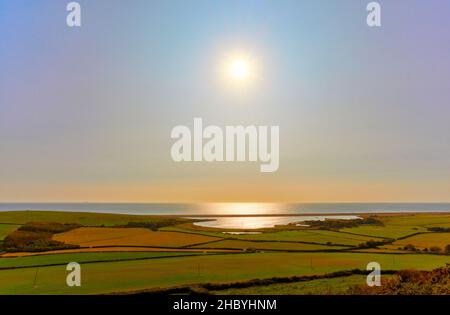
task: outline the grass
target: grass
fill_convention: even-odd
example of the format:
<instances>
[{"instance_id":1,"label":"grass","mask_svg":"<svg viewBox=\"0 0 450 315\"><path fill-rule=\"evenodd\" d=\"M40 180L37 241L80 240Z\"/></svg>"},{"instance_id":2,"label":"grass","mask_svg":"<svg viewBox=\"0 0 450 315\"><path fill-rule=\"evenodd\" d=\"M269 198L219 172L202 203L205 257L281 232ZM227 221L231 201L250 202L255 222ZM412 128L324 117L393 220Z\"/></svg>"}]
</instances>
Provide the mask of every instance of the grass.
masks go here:
<instances>
[{"instance_id":1,"label":"grass","mask_svg":"<svg viewBox=\"0 0 450 315\"><path fill-rule=\"evenodd\" d=\"M272 233L268 233L249 235L234 235L232 236L244 240L271 240L275 241L279 240L284 241L295 241L310 242L324 244L330 242L333 244L349 245L354 246L372 239L377 239L374 237L369 237L349 234L332 231L324 230L298 230L294 231L283 231Z\"/></svg>"},{"instance_id":2,"label":"grass","mask_svg":"<svg viewBox=\"0 0 450 315\"><path fill-rule=\"evenodd\" d=\"M54 235L53 239L59 241L69 244L84 246L111 246L115 245L122 246L150 246L173 247L179 247L218 240L218 238L200 235L165 231L154 231L144 228L105 228L83 227L66 232Z\"/></svg>"},{"instance_id":3,"label":"grass","mask_svg":"<svg viewBox=\"0 0 450 315\"><path fill-rule=\"evenodd\" d=\"M450 221L450 214L438 214L440 215L432 214L425 214L422 213L418 214L393 215L389 216L379 216L383 222L387 225L398 226L414 226L418 227L437 226L441 224L448 224Z\"/></svg>"},{"instance_id":4,"label":"grass","mask_svg":"<svg viewBox=\"0 0 450 315\"><path fill-rule=\"evenodd\" d=\"M350 286L366 284L366 276L358 275L353 275L346 277L341 277L326 279L320 279L308 281L304 281L291 283L275 284L263 286L253 286L246 288L235 288L222 290L210 291L212 294L227 295L299 295L314 294L316 295L345 294Z\"/></svg>"},{"instance_id":5,"label":"grass","mask_svg":"<svg viewBox=\"0 0 450 315\"><path fill-rule=\"evenodd\" d=\"M163 252L104 252L84 253L62 254L53 254L37 255L22 257L0 258L0 268L4 268L34 266L56 264L66 264L73 261L81 264L83 263L97 261L108 261L123 260L127 259L131 260L136 259L153 258L157 257L193 255L200 254L195 252Z\"/></svg>"},{"instance_id":6,"label":"grass","mask_svg":"<svg viewBox=\"0 0 450 315\"><path fill-rule=\"evenodd\" d=\"M48 255L62 254L81 253L90 253L121 252L179 252L188 253L192 252L197 253L231 253L242 252L238 249L234 250L216 249L183 248L172 248L150 247L139 247L115 246L113 247L104 247L84 248L68 249L58 250L54 250L42 252L17 252L5 253L0 256L0 258L27 257L31 256Z\"/></svg>"},{"instance_id":7,"label":"grass","mask_svg":"<svg viewBox=\"0 0 450 315\"><path fill-rule=\"evenodd\" d=\"M230 235L219 231L213 232L215 231L209 231L209 230L196 227L198 229L191 229L190 226L191 226L195 227L189 223L187 224L182 224L174 226L164 227L159 230L162 231L172 231L186 233L192 233L200 235L211 236L223 238L226 237L230 237Z\"/></svg>"},{"instance_id":8,"label":"grass","mask_svg":"<svg viewBox=\"0 0 450 315\"><path fill-rule=\"evenodd\" d=\"M222 241L216 242L208 244L195 246L193 247L208 248L233 248L244 249L279 250L303 250L307 251L312 250L337 250L345 248L343 247L331 246L312 244L295 243L283 242L260 242L237 240L224 240Z\"/></svg>"},{"instance_id":9,"label":"grass","mask_svg":"<svg viewBox=\"0 0 450 315\"><path fill-rule=\"evenodd\" d=\"M442 214L438 215L434 214L405 214L403 215L379 215L376 217L384 223L384 226L364 226L364 225L352 228L341 229L341 231L346 232L368 235L376 237L382 237L395 239L421 232L427 232L427 227L449 227L450 215Z\"/></svg>"},{"instance_id":10,"label":"grass","mask_svg":"<svg viewBox=\"0 0 450 315\"><path fill-rule=\"evenodd\" d=\"M415 233L422 232L427 232L426 228L421 227L405 226L396 226L388 225L386 226L357 226L359 227L341 229L341 231L346 232L359 234L368 235L375 237L382 237L395 239L407 236Z\"/></svg>"},{"instance_id":11,"label":"grass","mask_svg":"<svg viewBox=\"0 0 450 315\"><path fill-rule=\"evenodd\" d=\"M365 269L368 262L378 261L383 269L397 269L414 268L428 270L444 265L448 260L448 256L433 255L418 255L414 254L400 255L372 254L350 253L258 253L254 254L202 255L187 257L167 258L118 262L82 264L82 287L68 287L64 284L67 273L64 266L19 269L13 270L0 270L0 294L75 294L102 293L168 287L187 284L211 282L228 282L270 277L315 274L322 274L336 271L356 268ZM35 276L37 280L33 286Z\"/></svg>"},{"instance_id":12,"label":"grass","mask_svg":"<svg viewBox=\"0 0 450 315\"><path fill-rule=\"evenodd\" d=\"M115 214L101 213L79 212L38 211L2 211L0 214L0 222L5 223L24 224L28 222L47 222L70 223L77 223L86 226L98 226L103 225L107 226L124 225L130 222L159 222L168 218L163 216L143 215L135 215ZM188 222L191 220L183 219L177 219L181 222Z\"/></svg>"},{"instance_id":13,"label":"grass","mask_svg":"<svg viewBox=\"0 0 450 315\"><path fill-rule=\"evenodd\" d=\"M393 245L398 247L402 247L406 245L411 244L420 249L434 247L432 246L437 246L444 250L445 246L450 244L450 233L428 233L424 234L420 234L400 240L396 241Z\"/></svg>"},{"instance_id":14,"label":"grass","mask_svg":"<svg viewBox=\"0 0 450 315\"><path fill-rule=\"evenodd\" d=\"M2 240L9 234L16 230L19 226L20 225L6 224L0 224L0 240Z\"/></svg>"},{"instance_id":15,"label":"grass","mask_svg":"<svg viewBox=\"0 0 450 315\"><path fill-rule=\"evenodd\" d=\"M430 228L433 227L437 227L450 228L450 222L444 222L446 223L440 222L442 223L428 224L426 225L427 229L429 226Z\"/></svg>"}]
</instances>

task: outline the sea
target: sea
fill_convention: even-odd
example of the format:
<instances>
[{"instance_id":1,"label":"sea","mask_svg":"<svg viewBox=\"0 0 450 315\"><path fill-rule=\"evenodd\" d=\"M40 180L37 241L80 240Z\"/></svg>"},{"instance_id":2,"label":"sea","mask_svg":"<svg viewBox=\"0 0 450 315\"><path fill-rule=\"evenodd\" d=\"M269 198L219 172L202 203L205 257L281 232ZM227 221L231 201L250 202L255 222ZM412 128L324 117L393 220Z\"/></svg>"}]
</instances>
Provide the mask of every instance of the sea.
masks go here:
<instances>
[{"instance_id":1,"label":"sea","mask_svg":"<svg viewBox=\"0 0 450 315\"><path fill-rule=\"evenodd\" d=\"M297 215L320 214L337 214L335 215L350 213L354 214L361 213L385 213L408 212L450 212L450 203L90 203L86 202L84 203L0 203L0 211L26 210L59 211L89 212L142 215L169 215L194 216L247 215L260 215L264 216L273 215Z\"/></svg>"}]
</instances>

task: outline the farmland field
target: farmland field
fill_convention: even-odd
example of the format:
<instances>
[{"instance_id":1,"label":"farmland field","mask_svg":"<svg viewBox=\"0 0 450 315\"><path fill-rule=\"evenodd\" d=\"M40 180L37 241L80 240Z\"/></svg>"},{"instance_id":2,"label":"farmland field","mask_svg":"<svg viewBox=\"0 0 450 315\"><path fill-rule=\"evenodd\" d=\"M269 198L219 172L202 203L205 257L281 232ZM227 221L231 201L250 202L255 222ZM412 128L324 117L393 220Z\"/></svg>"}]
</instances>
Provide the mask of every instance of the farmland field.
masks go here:
<instances>
[{"instance_id":1,"label":"farmland field","mask_svg":"<svg viewBox=\"0 0 450 315\"><path fill-rule=\"evenodd\" d=\"M402 214L400 215L390 215L380 216L383 222L388 225L399 226L412 226L423 227L439 225L444 224L448 224L450 220L450 214L438 214L440 215L432 214Z\"/></svg>"},{"instance_id":2,"label":"farmland field","mask_svg":"<svg viewBox=\"0 0 450 315\"><path fill-rule=\"evenodd\" d=\"M427 232L427 228L432 227L448 227L450 220L450 216L441 214L442 215L419 214L421 215L406 214L408 215L400 215L394 216L390 215L380 216L381 221L384 223L384 226L360 226L352 228L341 229L341 231L378 237L393 238L398 238L422 232Z\"/></svg>"},{"instance_id":3,"label":"farmland field","mask_svg":"<svg viewBox=\"0 0 450 315\"><path fill-rule=\"evenodd\" d=\"M2 240L9 234L15 230L19 227L18 225L8 224L0 224L0 240Z\"/></svg>"},{"instance_id":4,"label":"farmland field","mask_svg":"<svg viewBox=\"0 0 450 315\"><path fill-rule=\"evenodd\" d=\"M199 245L193 246L196 248L227 248L232 249L236 248L243 249L252 249L271 250L269 249L278 250L297 250L301 251L318 250L336 250L346 248L344 247L334 246L330 246L315 244L309 244L290 242L258 242L254 241L232 240L225 240L216 242L209 244Z\"/></svg>"},{"instance_id":5,"label":"farmland field","mask_svg":"<svg viewBox=\"0 0 450 315\"><path fill-rule=\"evenodd\" d=\"M89 253L75 253L71 254L67 253L42 255L36 255L25 257L13 257L0 259L0 269L16 267L35 266L57 264L67 264L67 262L75 261L79 263L82 263L98 261L104 261L127 260L152 258L174 256L183 256L201 254L203 254L198 252L93 252Z\"/></svg>"},{"instance_id":6,"label":"farmland field","mask_svg":"<svg viewBox=\"0 0 450 315\"><path fill-rule=\"evenodd\" d=\"M131 222L149 222L147 221L157 222L168 218L167 217L161 216L139 215L114 214L102 213L80 212L69 212L47 211L5 211L0 213L0 222L5 223L20 224L24 224L28 222L49 222L72 223L77 223L86 226L109 226L122 225ZM180 218L180 223L187 221Z\"/></svg>"},{"instance_id":7,"label":"farmland field","mask_svg":"<svg viewBox=\"0 0 450 315\"><path fill-rule=\"evenodd\" d=\"M21 226L32 231L44 227L58 228L57 223L78 223L65 229L50 232L50 240L55 242L42 241L30 247L6 247L0 257L0 294L75 294L130 293L143 290L157 291L178 287L190 287L207 283L232 285L227 289L210 291L219 294L345 294L351 286L364 284L366 266L370 262L378 262L383 270L395 271L407 269L430 270L450 264L450 257L444 248L450 243L449 232L432 232L429 227L444 227L449 216L440 214L388 215L377 215L375 223L344 228L279 226L272 229L264 229L257 234L225 234L221 229L194 227L187 219L172 217L138 216L86 213L35 212L0 212L0 222L10 223L0 225L0 236L11 237L8 244L14 244L14 231ZM330 273L347 272L359 270L359 274L319 279L264 285L252 285L238 290L232 283L279 277L323 276ZM66 266L68 262L78 262L82 269L82 287L69 287L65 284ZM442 250L438 253L424 252L423 247L439 246ZM68 244L81 247L54 249L52 244ZM406 244L414 244L418 250L402 249ZM130 222L139 222L138 227L129 227ZM35 222L55 222L51 224L39 224Z\"/></svg>"},{"instance_id":8,"label":"farmland field","mask_svg":"<svg viewBox=\"0 0 450 315\"><path fill-rule=\"evenodd\" d=\"M149 246L172 247L178 247L219 240L218 238L200 235L174 232L163 232L159 231L155 232L144 228L103 228L84 227L58 234L54 238L55 240L82 246L110 246L114 245L119 246Z\"/></svg>"},{"instance_id":9,"label":"farmland field","mask_svg":"<svg viewBox=\"0 0 450 315\"><path fill-rule=\"evenodd\" d=\"M191 247L187 248L152 247L142 246L135 247L119 246L107 246L105 247L79 248L71 249L51 250L43 252L19 252L5 253L0 256L3 258L28 257L31 256L40 256L58 254L86 253L97 253L120 252L163 252L204 253L224 253L241 252L240 249L227 250L229 249L208 249Z\"/></svg>"},{"instance_id":10,"label":"farmland field","mask_svg":"<svg viewBox=\"0 0 450 315\"><path fill-rule=\"evenodd\" d=\"M357 268L364 269L368 261L377 261L386 269L399 269L408 268L415 265L426 271L443 265L448 261L448 257L435 255L399 255L393 260L391 255L377 254L335 253L256 253L254 254L235 254L221 255L165 258L157 259L83 264L83 286L74 288L67 287L64 282L66 273L65 266L58 266L4 270L0 270L0 276L3 280L0 284L0 292L25 294L38 293L48 294L63 293L106 293L154 288L164 288L195 283L210 282L220 283L278 276L321 274L336 271ZM37 269L38 275L36 288L32 284Z\"/></svg>"},{"instance_id":11,"label":"farmland field","mask_svg":"<svg viewBox=\"0 0 450 315\"><path fill-rule=\"evenodd\" d=\"M414 234L420 232L426 232L427 230L422 227L400 226L386 225L388 226L358 226L360 227L342 229L341 232L346 232L376 237L396 238L403 237Z\"/></svg>"},{"instance_id":12,"label":"farmland field","mask_svg":"<svg viewBox=\"0 0 450 315\"><path fill-rule=\"evenodd\" d=\"M357 245L366 241L373 239L377 239L377 237L370 237L337 232L333 231L321 230L299 230L297 231L284 231L273 233L267 233L252 235L242 235L236 236L240 239L251 240L263 240L286 241L296 241L311 242L316 243L325 244L329 242L333 244L346 245Z\"/></svg>"},{"instance_id":13,"label":"farmland field","mask_svg":"<svg viewBox=\"0 0 450 315\"><path fill-rule=\"evenodd\" d=\"M272 295L287 295L310 294L345 294L349 287L355 285L363 285L366 281L366 276L358 275L352 275L354 276L332 278L328 279L320 279L301 282L277 284L245 288L236 288L212 291L213 294L230 295L244 295L248 294L253 295L265 294Z\"/></svg>"},{"instance_id":14,"label":"farmland field","mask_svg":"<svg viewBox=\"0 0 450 315\"><path fill-rule=\"evenodd\" d=\"M411 244L418 248L422 249L426 248L430 248L434 246L440 247L442 251L446 245L450 244L450 233L427 233L425 234L420 234L404 239L396 241L393 245L403 246Z\"/></svg>"}]
</instances>

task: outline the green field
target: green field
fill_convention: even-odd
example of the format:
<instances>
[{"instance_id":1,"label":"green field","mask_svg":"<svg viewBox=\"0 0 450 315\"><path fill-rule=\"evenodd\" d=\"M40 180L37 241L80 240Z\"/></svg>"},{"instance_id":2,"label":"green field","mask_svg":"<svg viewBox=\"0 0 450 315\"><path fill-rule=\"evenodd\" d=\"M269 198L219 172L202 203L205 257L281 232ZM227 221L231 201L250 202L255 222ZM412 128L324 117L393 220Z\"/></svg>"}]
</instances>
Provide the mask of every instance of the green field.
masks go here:
<instances>
[{"instance_id":1,"label":"green field","mask_svg":"<svg viewBox=\"0 0 450 315\"><path fill-rule=\"evenodd\" d=\"M163 216L135 215L130 215L101 213L79 212L69 212L47 211L9 211L7 212L0 212L0 222L5 223L24 224L28 222L47 222L70 223L77 223L86 226L102 226L100 225L108 226L123 225L132 222L157 222L167 218ZM180 222L187 221L185 220L180 220Z\"/></svg>"},{"instance_id":2,"label":"green field","mask_svg":"<svg viewBox=\"0 0 450 315\"><path fill-rule=\"evenodd\" d=\"M389 225L385 226L362 226L351 228L342 229L340 231L353 233L358 234L367 235L375 237L379 237L394 238L394 239L411 235L415 233L422 232L427 232L426 228L420 227L402 226L398 226Z\"/></svg>"},{"instance_id":3,"label":"green field","mask_svg":"<svg viewBox=\"0 0 450 315\"><path fill-rule=\"evenodd\" d=\"M325 244L329 242L333 244L350 245L357 245L372 239L378 239L375 237L369 237L363 236L324 230L299 230L297 231L284 231L273 233L267 233L251 235L237 235L236 237L240 239L251 240L295 241L299 241L316 243Z\"/></svg>"},{"instance_id":4,"label":"green field","mask_svg":"<svg viewBox=\"0 0 450 315\"><path fill-rule=\"evenodd\" d=\"M418 233L428 232L427 227L448 227L450 223L450 215L437 215L427 214L413 215L407 214L409 215L385 216L381 216L379 217L384 224L384 226L357 226L359 227L341 229L340 231L353 233L357 234L396 239L412 235Z\"/></svg>"},{"instance_id":5,"label":"green field","mask_svg":"<svg viewBox=\"0 0 450 315\"><path fill-rule=\"evenodd\" d=\"M19 225L9 224L0 224L0 240L2 240L9 234L15 230L19 227Z\"/></svg>"},{"instance_id":6,"label":"green field","mask_svg":"<svg viewBox=\"0 0 450 315\"><path fill-rule=\"evenodd\" d=\"M366 276L360 275L352 275L352 276L332 278L328 279L320 279L300 282L276 284L261 286L254 286L246 288L235 288L211 291L212 294L227 295L287 295L322 294L330 295L331 294L346 294L348 288L355 285L362 285L366 283Z\"/></svg>"},{"instance_id":7,"label":"green field","mask_svg":"<svg viewBox=\"0 0 450 315\"><path fill-rule=\"evenodd\" d=\"M45 265L58 264L66 264L70 262L86 263L90 262L101 261L133 260L138 259L146 259L158 257L195 255L202 254L204 253L188 252L94 252L90 253L57 254L46 254L23 257L12 257L0 259L0 269L19 267L24 267Z\"/></svg>"},{"instance_id":8,"label":"green field","mask_svg":"<svg viewBox=\"0 0 450 315\"><path fill-rule=\"evenodd\" d=\"M309 244L289 242L269 242L234 240L224 240L222 241L216 242L204 245L197 245L192 247L197 248L228 248L233 249L233 248L246 250L244 249L272 250L301 251L337 250L342 249L348 247L330 246L314 244Z\"/></svg>"},{"instance_id":9,"label":"green field","mask_svg":"<svg viewBox=\"0 0 450 315\"><path fill-rule=\"evenodd\" d=\"M281 276L322 274L331 272L356 268L365 269L368 262L373 261L379 262L384 269L396 269L415 268L428 270L444 265L449 261L448 256L428 255L402 255L339 253L257 253L251 254L205 255L186 257L182 257L86 264L82 265L82 287L67 287L65 283L67 272L64 266L0 270L0 294L71 294L106 293L154 288L164 288L181 285L209 282L220 283Z\"/></svg>"},{"instance_id":10,"label":"green field","mask_svg":"<svg viewBox=\"0 0 450 315\"><path fill-rule=\"evenodd\" d=\"M415 226L419 227L438 226L442 224L448 224L450 221L450 214L407 214L403 215L379 216L386 225L399 226Z\"/></svg>"}]
</instances>

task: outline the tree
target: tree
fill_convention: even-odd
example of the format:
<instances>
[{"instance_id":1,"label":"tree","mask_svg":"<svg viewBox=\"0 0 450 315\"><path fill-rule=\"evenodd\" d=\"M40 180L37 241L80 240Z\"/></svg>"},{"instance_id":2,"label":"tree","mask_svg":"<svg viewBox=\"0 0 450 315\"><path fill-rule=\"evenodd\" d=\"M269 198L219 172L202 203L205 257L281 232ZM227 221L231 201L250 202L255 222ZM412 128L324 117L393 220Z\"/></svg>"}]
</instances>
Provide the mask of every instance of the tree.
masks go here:
<instances>
[{"instance_id":1,"label":"tree","mask_svg":"<svg viewBox=\"0 0 450 315\"><path fill-rule=\"evenodd\" d=\"M445 249L445 253L450 254L450 244L446 245Z\"/></svg>"}]
</instances>

